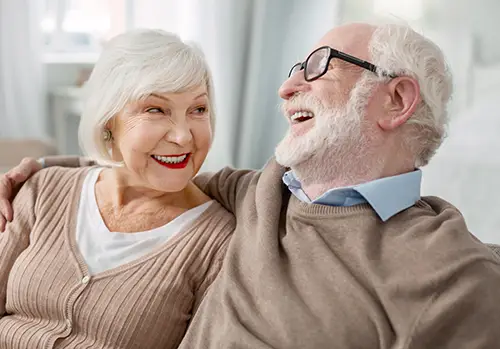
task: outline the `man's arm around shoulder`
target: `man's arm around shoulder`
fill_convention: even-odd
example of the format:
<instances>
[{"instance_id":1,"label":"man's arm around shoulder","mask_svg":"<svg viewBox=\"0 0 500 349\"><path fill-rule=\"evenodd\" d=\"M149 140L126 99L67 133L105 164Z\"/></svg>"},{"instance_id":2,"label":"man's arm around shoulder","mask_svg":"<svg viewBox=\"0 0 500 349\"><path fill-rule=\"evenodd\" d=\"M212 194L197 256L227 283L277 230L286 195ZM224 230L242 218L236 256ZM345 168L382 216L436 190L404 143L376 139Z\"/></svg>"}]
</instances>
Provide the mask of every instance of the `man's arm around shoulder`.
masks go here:
<instances>
[{"instance_id":1,"label":"man's arm around shoulder","mask_svg":"<svg viewBox=\"0 0 500 349\"><path fill-rule=\"evenodd\" d=\"M66 167L81 167L92 166L96 165L96 162L90 159L85 157L73 156L50 156L46 157L39 159L39 160L43 167L44 168L55 166Z\"/></svg>"},{"instance_id":2,"label":"man's arm around shoulder","mask_svg":"<svg viewBox=\"0 0 500 349\"><path fill-rule=\"evenodd\" d=\"M202 173L195 177L194 183L209 196L223 205L227 210L236 215L239 204L243 202L243 199L247 193L248 189L252 182L258 179L260 172L253 170L238 170L230 167L227 167L215 173Z\"/></svg>"}]
</instances>

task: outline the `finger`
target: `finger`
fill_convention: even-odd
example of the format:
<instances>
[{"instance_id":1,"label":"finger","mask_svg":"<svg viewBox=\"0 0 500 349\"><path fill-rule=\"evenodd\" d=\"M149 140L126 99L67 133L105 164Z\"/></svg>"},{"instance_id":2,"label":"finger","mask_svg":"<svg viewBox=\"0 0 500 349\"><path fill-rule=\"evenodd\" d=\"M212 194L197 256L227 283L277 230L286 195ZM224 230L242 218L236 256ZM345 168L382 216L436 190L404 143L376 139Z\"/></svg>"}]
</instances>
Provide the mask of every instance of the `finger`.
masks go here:
<instances>
[{"instance_id":1,"label":"finger","mask_svg":"<svg viewBox=\"0 0 500 349\"><path fill-rule=\"evenodd\" d=\"M5 230L6 222L4 218L0 215L0 233L4 232Z\"/></svg>"},{"instance_id":2,"label":"finger","mask_svg":"<svg viewBox=\"0 0 500 349\"><path fill-rule=\"evenodd\" d=\"M19 165L6 174L7 176L14 180L18 184L23 182L32 175L32 173L37 171L40 165L35 159L31 158L24 158Z\"/></svg>"},{"instance_id":3,"label":"finger","mask_svg":"<svg viewBox=\"0 0 500 349\"><path fill-rule=\"evenodd\" d=\"M32 168L39 165L39 163L36 159L29 157L25 157L27 158L23 158L20 164L26 167Z\"/></svg>"},{"instance_id":4,"label":"finger","mask_svg":"<svg viewBox=\"0 0 500 349\"><path fill-rule=\"evenodd\" d=\"M13 217L13 213L12 206L8 199L0 199L0 216L7 221L12 221Z\"/></svg>"},{"instance_id":5,"label":"finger","mask_svg":"<svg viewBox=\"0 0 500 349\"><path fill-rule=\"evenodd\" d=\"M5 175L15 184L19 184L25 182L29 176L28 172L24 169L14 169L9 172Z\"/></svg>"},{"instance_id":6,"label":"finger","mask_svg":"<svg viewBox=\"0 0 500 349\"><path fill-rule=\"evenodd\" d=\"M0 200L3 199L10 199L10 197L12 193L12 186L11 182L7 176L8 175L5 175L0 177Z\"/></svg>"}]
</instances>

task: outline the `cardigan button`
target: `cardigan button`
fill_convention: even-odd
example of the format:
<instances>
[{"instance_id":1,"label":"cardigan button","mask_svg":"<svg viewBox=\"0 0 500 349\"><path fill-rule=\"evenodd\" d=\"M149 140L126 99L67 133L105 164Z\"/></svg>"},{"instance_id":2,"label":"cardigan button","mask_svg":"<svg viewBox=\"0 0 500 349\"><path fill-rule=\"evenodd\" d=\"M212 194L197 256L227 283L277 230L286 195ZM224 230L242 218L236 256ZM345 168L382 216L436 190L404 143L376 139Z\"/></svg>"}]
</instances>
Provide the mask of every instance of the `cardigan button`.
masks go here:
<instances>
[{"instance_id":1,"label":"cardigan button","mask_svg":"<svg viewBox=\"0 0 500 349\"><path fill-rule=\"evenodd\" d=\"M86 284L90 281L90 277L88 276L84 276L86 277L83 277L81 281L83 283L81 284Z\"/></svg>"}]
</instances>

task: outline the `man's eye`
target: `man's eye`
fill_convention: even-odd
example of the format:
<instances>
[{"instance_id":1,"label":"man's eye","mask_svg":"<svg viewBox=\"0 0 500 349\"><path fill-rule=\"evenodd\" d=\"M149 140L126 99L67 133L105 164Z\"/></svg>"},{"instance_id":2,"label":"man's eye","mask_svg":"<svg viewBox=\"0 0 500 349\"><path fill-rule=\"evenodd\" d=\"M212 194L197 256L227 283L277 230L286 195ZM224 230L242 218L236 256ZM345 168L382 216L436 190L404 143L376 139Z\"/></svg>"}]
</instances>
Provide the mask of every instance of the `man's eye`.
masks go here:
<instances>
[{"instance_id":1,"label":"man's eye","mask_svg":"<svg viewBox=\"0 0 500 349\"><path fill-rule=\"evenodd\" d=\"M161 108L153 107L151 108L146 109L146 112L149 113L157 114L158 113L164 113L164 112Z\"/></svg>"}]
</instances>

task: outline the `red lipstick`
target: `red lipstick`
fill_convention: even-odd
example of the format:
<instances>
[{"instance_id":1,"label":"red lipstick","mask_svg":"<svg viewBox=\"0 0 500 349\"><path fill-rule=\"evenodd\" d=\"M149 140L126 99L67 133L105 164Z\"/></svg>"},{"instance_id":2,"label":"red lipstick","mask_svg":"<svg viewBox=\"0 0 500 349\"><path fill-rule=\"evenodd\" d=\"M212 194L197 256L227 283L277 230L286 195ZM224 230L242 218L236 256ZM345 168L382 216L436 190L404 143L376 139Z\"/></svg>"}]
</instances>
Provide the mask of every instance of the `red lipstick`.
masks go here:
<instances>
[{"instance_id":1,"label":"red lipstick","mask_svg":"<svg viewBox=\"0 0 500 349\"><path fill-rule=\"evenodd\" d=\"M170 169L182 169L186 167L188 163L191 156L191 153L187 153L189 154L169 155L164 157L177 157L181 156L186 155L186 157L182 162L176 163L168 163L161 161L157 159L153 156L151 156L153 160L157 162L160 165Z\"/></svg>"}]
</instances>

